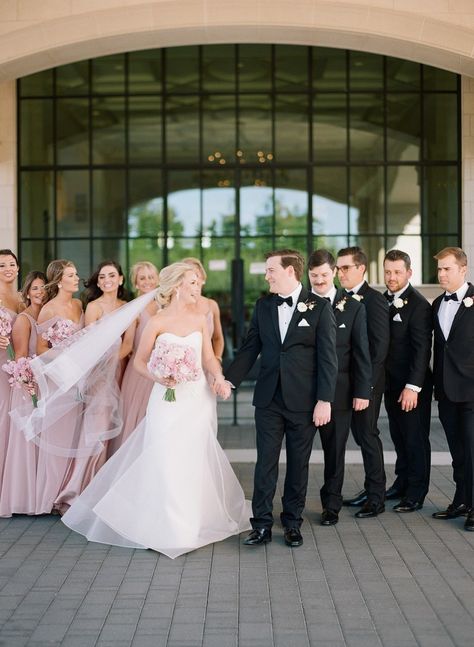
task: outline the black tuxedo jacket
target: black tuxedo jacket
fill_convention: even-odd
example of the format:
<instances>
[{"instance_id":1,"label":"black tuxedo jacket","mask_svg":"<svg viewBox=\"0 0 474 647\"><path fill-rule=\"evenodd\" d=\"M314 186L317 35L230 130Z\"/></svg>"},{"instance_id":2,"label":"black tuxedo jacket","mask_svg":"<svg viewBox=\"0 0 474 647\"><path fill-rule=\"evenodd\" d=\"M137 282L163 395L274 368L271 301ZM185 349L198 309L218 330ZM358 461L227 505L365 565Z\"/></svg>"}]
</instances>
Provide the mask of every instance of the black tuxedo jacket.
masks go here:
<instances>
[{"instance_id":1,"label":"black tuxedo jacket","mask_svg":"<svg viewBox=\"0 0 474 647\"><path fill-rule=\"evenodd\" d=\"M296 306L283 343L280 337L276 296L272 294L260 298L256 303L247 336L233 361L226 372L226 377L234 386L238 386L261 354L260 369L255 388L253 401L254 407L265 408L270 404L280 383L282 396L287 408L292 411L312 411L318 400L333 402L337 373L336 338L335 320L332 309L328 301L310 293L303 286L298 303L314 303L314 307L301 313ZM300 325L304 321L308 325Z\"/></svg>"},{"instance_id":2,"label":"black tuxedo jacket","mask_svg":"<svg viewBox=\"0 0 474 647\"><path fill-rule=\"evenodd\" d=\"M399 297L406 303L400 308L396 308L392 303L389 307L390 325L390 343L386 366L386 391L395 392L399 395L407 383L423 388L425 384L431 383L431 372L429 366L432 342L432 320L431 307L426 298L409 284L406 289Z\"/></svg>"},{"instance_id":3,"label":"black tuxedo jacket","mask_svg":"<svg viewBox=\"0 0 474 647\"><path fill-rule=\"evenodd\" d=\"M445 339L438 320L438 313L444 294L434 300L432 308L433 312L434 346L434 373L435 396L437 400L446 397L453 402L474 402L474 306L466 307L462 301L452 324L448 339ZM474 298L474 286L470 284L464 298L469 297Z\"/></svg>"},{"instance_id":4,"label":"black tuxedo jacket","mask_svg":"<svg viewBox=\"0 0 474 647\"><path fill-rule=\"evenodd\" d=\"M336 345L338 364L338 371L336 392L333 409L351 409L353 397L371 399L371 390L372 370L367 329L367 321L366 310L361 303L347 295L346 290L338 290L333 303L333 309L336 321Z\"/></svg>"},{"instance_id":5,"label":"black tuxedo jacket","mask_svg":"<svg viewBox=\"0 0 474 647\"><path fill-rule=\"evenodd\" d=\"M382 294L373 288L371 288L365 280L358 293L362 298L361 302L366 308L369 345L372 367L372 387L384 382L385 362L389 347L390 338L389 311L387 300Z\"/></svg>"}]
</instances>

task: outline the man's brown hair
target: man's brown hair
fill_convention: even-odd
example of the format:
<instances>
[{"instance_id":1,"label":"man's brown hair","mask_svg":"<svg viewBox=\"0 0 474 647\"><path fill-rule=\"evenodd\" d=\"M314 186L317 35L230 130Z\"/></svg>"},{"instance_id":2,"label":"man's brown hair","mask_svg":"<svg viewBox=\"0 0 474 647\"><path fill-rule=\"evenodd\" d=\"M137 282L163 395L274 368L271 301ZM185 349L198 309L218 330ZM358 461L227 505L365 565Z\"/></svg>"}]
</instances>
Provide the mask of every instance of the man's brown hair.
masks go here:
<instances>
[{"instance_id":1,"label":"man's brown hair","mask_svg":"<svg viewBox=\"0 0 474 647\"><path fill-rule=\"evenodd\" d=\"M350 255L353 257L353 261L355 265L364 265L367 271L368 265L368 260L366 255L362 249L358 246L349 247L343 248L339 250L337 256L340 257Z\"/></svg>"},{"instance_id":2,"label":"man's brown hair","mask_svg":"<svg viewBox=\"0 0 474 647\"><path fill-rule=\"evenodd\" d=\"M454 256L458 265L462 267L467 265L467 256L465 252L461 248L457 247L445 247L436 254L433 258L437 260L443 260L446 256L450 255Z\"/></svg>"},{"instance_id":3,"label":"man's brown hair","mask_svg":"<svg viewBox=\"0 0 474 647\"><path fill-rule=\"evenodd\" d=\"M384 262L387 261L397 261L401 260L404 262L406 270L411 270L411 261L410 257L407 253L397 249L393 249L386 253L384 258Z\"/></svg>"},{"instance_id":4,"label":"man's brown hair","mask_svg":"<svg viewBox=\"0 0 474 647\"><path fill-rule=\"evenodd\" d=\"M310 254L308 261L308 270L311 270L315 267L319 267L327 263L333 271L336 266L336 263L333 255L328 250L324 249L317 249Z\"/></svg>"},{"instance_id":5,"label":"man's brown hair","mask_svg":"<svg viewBox=\"0 0 474 647\"><path fill-rule=\"evenodd\" d=\"M265 260L277 256L281 256L281 264L284 269L291 265L294 269L297 280L301 281L304 273L305 263L303 256L298 251L291 249L282 249L269 252L265 254Z\"/></svg>"}]
</instances>

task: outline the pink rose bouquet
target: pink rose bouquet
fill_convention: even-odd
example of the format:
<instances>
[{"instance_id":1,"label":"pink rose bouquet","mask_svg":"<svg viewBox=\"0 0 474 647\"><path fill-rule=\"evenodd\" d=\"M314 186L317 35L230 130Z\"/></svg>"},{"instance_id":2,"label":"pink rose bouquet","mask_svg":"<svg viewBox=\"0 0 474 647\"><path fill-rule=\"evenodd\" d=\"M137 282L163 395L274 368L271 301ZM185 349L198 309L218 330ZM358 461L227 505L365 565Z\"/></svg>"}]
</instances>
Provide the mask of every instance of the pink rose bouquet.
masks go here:
<instances>
[{"instance_id":1,"label":"pink rose bouquet","mask_svg":"<svg viewBox=\"0 0 474 647\"><path fill-rule=\"evenodd\" d=\"M64 344L72 335L76 333L76 330L74 322L68 319L60 320L51 326L44 332L42 334L42 338L49 342L53 348Z\"/></svg>"},{"instance_id":2,"label":"pink rose bouquet","mask_svg":"<svg viewBox=\"0 0 474 647\"><path fill-rule=\"evenodd\" d=\"M201 374L201 369L197 364L197 360L195 351L192 347L180 344L176 344L159 341L156 345L151 355L147 365L148 370L154 375L161 378L172 378L177 384L189 382L198 380ZM175 388L167 388L163 398L165 401L172 402L176 401Z\"/></svg>"},{"instance_id":3,"label":"pink rose bouquet","mask_svg":"<svg viewBox=\"0 0 474 647\"><path fill-rule=\"evenodd\" d=\"M12 319L10 315L6 309L0 306L0 336L10 337L12 330ZM6 349L8 360L14 360L14 351L11 342L10 342Z\"/></svg>"},{"instance_id":4,"label":"pink rose bouquet","mask_svg":"<svg viewBox=\"0 0 474 647\"><path fill-rule=\"evenodd\" d=\"M6 373L10 375L8 382L12 388L26 388L32 399L34 407L37 407L36 383L34 377L30 364L31 357L22 357L15 361L10 360L1 367Z\"/></svg>"}]
</instances>

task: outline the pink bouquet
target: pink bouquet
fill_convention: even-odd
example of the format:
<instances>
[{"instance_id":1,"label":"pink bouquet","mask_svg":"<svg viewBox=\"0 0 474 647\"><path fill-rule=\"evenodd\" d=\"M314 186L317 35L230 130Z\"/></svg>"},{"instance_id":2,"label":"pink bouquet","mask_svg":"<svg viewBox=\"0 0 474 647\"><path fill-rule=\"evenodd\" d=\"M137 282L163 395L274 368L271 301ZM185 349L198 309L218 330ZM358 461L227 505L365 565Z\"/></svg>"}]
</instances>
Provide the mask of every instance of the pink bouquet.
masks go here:
<instances>
[{"instance_id":1,"label":"pink bouquet","mask_svg":"<svg viewBox=\"0 0 474 647\"><path fill-rule=\"evenodd\" d=\"M76 328L74 322L68 319L58 321L47 329L42 335L42 338L49 342L53 348L64 344L72 335L76 333Z\"/></svg>"},{"instance_id":2,"label":"pink bouquet","mask_svg":"<svg viewBox=\"0 0 474 647\"><path fill-rule=\"evenodd\" d=\"M12 388L25 388L31 395L34 407L37 407L36 384L32 370L30 366L30 360L33 358L23 357L15 361L10 360L1 367L11 377L7 380Z\"/></svg>"},{"instance_id":3,"label":"pink bouquet","mask_svg":"<svg viewBox=\"0 0 474 647\"><path fill-rule=\"evenodd\" d=\"M170 344L159 340L152 352L147 365L148 370L154 375L161 378L172 378L177 384L189 382L198 380L201 374L201 370L197 363L196 355L195 351L192 347L179 344ZM175 388L167 388L163 398L165 401L172 402L176 401Z\"/></svg>"},{"instance_id":4,"label":"pink bouquet","mask_svg":"<svg viewBox=\"0 0 474 647\"><path fill-rule=\"evenodd\" d=\"M0 336L9 337L12 331L12 319L10 315L6 309L0 306ZM11 342L10 342L6 349L9 360L13 360L15 356L13 348Z\"/></svg>"}]
</instances>

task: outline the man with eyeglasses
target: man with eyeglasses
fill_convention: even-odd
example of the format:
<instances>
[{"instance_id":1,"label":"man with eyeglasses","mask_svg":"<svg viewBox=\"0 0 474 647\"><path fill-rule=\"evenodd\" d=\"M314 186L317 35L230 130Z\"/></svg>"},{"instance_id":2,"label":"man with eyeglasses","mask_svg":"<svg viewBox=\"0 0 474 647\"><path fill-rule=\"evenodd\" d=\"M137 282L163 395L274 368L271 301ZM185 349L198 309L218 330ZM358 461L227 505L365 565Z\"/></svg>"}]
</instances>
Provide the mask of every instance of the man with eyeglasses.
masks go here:
<instances>
[{"instance_id":1,"label":"man with eyeglasses","mask_svg":"<svg viewBox=\"0 0 474 647\"><path fill-rule=\"evenodd\" d=\"M390 343L389 310L387 301L382 294L368 285L364 278L368 263L367 257L360 247L355 246L340 249L337 256L337 268L339 282L349 297L355 298L366 307L369 346L372 368L372 392L369 407L361 411L353 412L351 427L355 439L361 450L364 464L365 476L364 489L352 498L343 502L346 506L361 507L355 516L359 518L374 517L385 511L385 490L386 482L382 444L380 440L377 425L385 381L385 363Z\"/></svg>"}]
</instances>

